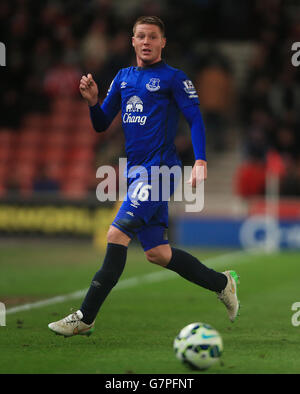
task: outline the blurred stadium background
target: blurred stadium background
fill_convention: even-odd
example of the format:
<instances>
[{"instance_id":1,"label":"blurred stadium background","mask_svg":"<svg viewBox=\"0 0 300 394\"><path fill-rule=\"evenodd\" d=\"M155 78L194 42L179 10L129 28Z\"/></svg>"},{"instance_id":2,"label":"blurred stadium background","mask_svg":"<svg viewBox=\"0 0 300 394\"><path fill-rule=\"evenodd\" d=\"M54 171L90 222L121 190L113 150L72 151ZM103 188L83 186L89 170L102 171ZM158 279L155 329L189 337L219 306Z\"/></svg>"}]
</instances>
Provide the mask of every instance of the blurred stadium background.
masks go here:
<instances>
[{"instance_id":1,"label":"blurred stadium background","mask_svg":"<svg viewBox=\"0 0 300 394\"><path fill-rule=\"evenodd\" d=\"M120 118L116 119L108 132L98 135L91 127L88 110L78 91L78 82L82 74L91 72L100 87L100 100L104 98L110 83L119 69L135 63L130 41L133 21L140 15L158 15L165 21L168 41L164 56L169 64L183 69L193 80L198 91L207 132L209 177L205 185L205 208L200 214L185 214L182 203L170 204L171 220L170 232L172 241L190 246L235 247L300 247L300 110L299 69L291 64L292 43L300 40L299 3L295 0L226 1L186 0L184 6L177 0L125 1L113 0L64 1L1 0L0 9L0 37L6 48L6 66L0 69L1 86L0 97L0 234L6 237L23 236L95 238L96 233L101 243L115 207L97 201L95 191L100 180L96 178L96 168L107 163L117 167L119 157L124 157L124 144ZM186 122L182 119L176 143L184 165L193 165L193 152Z\"/></svg>"},{"instance_id":2,"label":"blurred stadium background","mask_svg":"<svg viewBox=\"0 0 300 394\"><path fill-rule=\"evenodd\" d=\"M185 324L202 319L219 329L225 342L224 364L211 373L299 373L298 332L291 323L291 305L299 300L300 192L300 68L292 65L292 43L300 41L300 5L298 0L184 0L104 0L66 1L0 0L0 40L6 46L6 66L0 66L0 298L7 308L7 327L0 328L1 356L1 373L25 372L94 373L185 373L173 355L172 340ZM237 324L229 327L223 308L210 293L182 280L169 280L168 273L151 264L147 264L141 248L129 248L128 263L117 292L113 292L104 305L93 340L75 337L77 358L72 344L47 332L47 323L65 315L83 296L94 272L99 268L106 242L106 232L118 207L112 202L101 203L96 199L97 167L109 164L118 167L119 157L124 157L124 140L119 116L106 133L98 134L92 130L87 106L79 94L78 85L81 75L91 72L100 87L101 101L119 68L136 64L130 41L133 22L139 15L158 15L165 21L168 43L163 56L170 65L183 69L194 82L199 94L207 135L208 178L205 184L205 204L201 213L185 213L185 202L170 202L170 238L173 244L189 250L212 268L223 270L228 263L241 274L240 297L244 308ZM194 159L189 128L182 117L176 142L183 165L193 165ZM255 256L244 252L248 248L263 251ZM64 362L67 357L72 358L72 364Z\"/></svg>"}]
</instances>

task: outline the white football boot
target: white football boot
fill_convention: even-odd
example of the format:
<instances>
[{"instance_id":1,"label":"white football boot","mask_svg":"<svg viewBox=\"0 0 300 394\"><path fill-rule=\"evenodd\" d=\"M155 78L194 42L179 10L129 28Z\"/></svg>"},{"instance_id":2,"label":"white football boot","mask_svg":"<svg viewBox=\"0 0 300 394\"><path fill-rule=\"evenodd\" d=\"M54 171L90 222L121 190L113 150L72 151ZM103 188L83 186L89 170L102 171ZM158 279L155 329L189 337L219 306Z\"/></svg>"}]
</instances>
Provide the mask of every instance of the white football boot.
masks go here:
<instances>
[{"instance_id":1,"label":"white football boot","mask_svg":"<svg viewBox=\"0 0 300 394\"><path fill-rule=\"evenodd\" d=\"M240 308L240 304L238 299L237 296L237 286L239 283L239 277L236 272L231 270L232 271L226 271L222 273L227 277L228 281L226 287L219 293L217 293L218 299L223 302L227 309L228 315L231 322L234 322L238 314Z\"/></svg>"},{"instance_id":2,"label":"white football boot","mask_svg":"<svg viewBox=\"0 0 300 394\"><path fill-rule=\"evenodd\" d=\"M58 321L48 324L49 329L54 332L58 335L63 335L64 337L68 337L76 335L87 335L87 336L91 335L94 330L94 322L89 325L81 321L83 317L83 313L79 310L74 312L66 317Z\"/></svg>"}]
</instances>

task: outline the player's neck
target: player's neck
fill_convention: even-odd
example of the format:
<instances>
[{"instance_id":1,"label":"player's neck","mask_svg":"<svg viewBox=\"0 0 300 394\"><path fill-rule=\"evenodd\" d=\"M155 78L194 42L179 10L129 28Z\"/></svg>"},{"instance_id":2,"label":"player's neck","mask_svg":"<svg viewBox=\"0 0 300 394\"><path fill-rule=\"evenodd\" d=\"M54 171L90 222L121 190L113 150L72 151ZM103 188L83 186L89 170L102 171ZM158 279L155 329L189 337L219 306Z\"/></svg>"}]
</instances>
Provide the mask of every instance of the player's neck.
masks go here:
<instances>
[{"instance_id":1,"label":"player's neck","mask_svg":"<svg viewBox=\"0 0 300 394\"><path fill-rule=\"evenodd\" d=\"M137 67L139 68L143 68L150 67L162 62L162 58L159 58L152 62L144 62L142 59L138 58L137 59Z\"/></svg>"}]
</instances>

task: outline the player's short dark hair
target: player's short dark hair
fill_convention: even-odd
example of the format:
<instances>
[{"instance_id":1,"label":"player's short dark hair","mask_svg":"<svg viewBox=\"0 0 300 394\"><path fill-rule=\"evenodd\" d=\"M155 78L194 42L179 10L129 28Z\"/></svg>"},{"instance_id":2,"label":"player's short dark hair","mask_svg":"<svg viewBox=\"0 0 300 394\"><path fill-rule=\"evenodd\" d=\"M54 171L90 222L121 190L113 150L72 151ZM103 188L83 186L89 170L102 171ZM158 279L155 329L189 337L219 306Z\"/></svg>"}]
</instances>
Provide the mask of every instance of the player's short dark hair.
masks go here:
<instances>
[{"instance_id":1,"label":"player's short dark hair","mask_svg":"<svg viewBox=\"0 0 300 394\"><path fill-rule=\"evenodd\" d=\"M136 26L139 24L150 24L158 26L161 32L163 37L165 36L165 27L164 23L159 17L155 16L140 16L135 22L133 28L133 34L135 34Z\"/></svg>"}]
</instances>

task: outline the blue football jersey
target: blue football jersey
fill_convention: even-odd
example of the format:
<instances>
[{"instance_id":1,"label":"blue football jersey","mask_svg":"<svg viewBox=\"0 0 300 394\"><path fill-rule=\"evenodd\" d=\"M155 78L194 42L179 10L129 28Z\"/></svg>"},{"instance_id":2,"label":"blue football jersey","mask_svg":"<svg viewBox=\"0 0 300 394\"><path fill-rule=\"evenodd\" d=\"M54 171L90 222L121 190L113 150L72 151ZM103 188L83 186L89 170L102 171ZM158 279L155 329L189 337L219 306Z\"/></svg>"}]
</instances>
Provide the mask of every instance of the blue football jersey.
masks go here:
<instances>
[{"instance_id":1,"label":"blue football jersey","mask_svg":"<svg viewBox=\"0 0 300 394\"><path fill-rule=\"evenodd\" d=\"M161 61L146 67L129 67L120 70L112 82L102 106L103 111L109 120L112 120L121 108L122 114L122 124L125 135L125 146L129 168L133 166L141 165L148 169L152 166L166 165L170 167L181 164L180 160L177 155L174 142L177 129L180 112L185 107L199 104L198 96L195 88L185 73L168 65Z\"/></svg>"}]
</instances>

